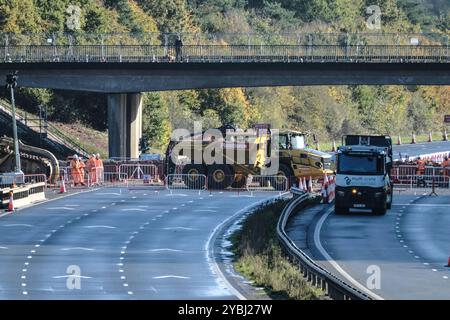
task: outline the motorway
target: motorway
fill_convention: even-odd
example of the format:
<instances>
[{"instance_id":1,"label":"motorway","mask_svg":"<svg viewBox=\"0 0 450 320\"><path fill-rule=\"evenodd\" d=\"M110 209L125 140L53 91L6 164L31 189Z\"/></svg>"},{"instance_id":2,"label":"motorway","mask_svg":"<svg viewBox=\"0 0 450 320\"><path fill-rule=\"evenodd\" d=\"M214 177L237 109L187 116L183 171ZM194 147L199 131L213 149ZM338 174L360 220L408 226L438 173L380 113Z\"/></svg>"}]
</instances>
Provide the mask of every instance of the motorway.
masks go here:
<instances>
[{"instance_id":1,"label":"motorway","mask_svg":"<svg viewBox=\"0 0 450 320\"><path fill-rule=\"evenodd\" d=\"M450 195L441 194L437 197L407 195L395 196L393 208L384 216L374 216L369 213L354 212L349 215L335 215L332 206L319 205L308 209L292 219L286 229L289 235L299 247L311 256L321 265L344 281L381 299L450 299L450 268L446 266L450 255ZM373 273L380 271L379 286L372 279L368 282L369 278ZM368 289L367 284L376 286Z\"/></svg>"},{"instance_id":2,"label":"motorway","mask_svg":"<svg viewBox=\"0 0 450 320\"><path fill-rule=\"evenodd\" d=\"M404 158L407 156L412 157L419 155L426 154L441 152L450 152L450 141L434 141L436 142L429 143L407 144L397 145L393 145L393 155L395 159L400 158L399 154L401 154L401 157ZM395 143L396 141L392 142Z\"/></svg>"},{"instance_id":3,"label":"motorway","mask_svg":"<svg viewBox=\"0 0 450 320\"><path fill-rule=\"evenodd\" d=\"M225 220L243 208L269 197L267 193L253 196L231 193L214 193L176 190L172 195L169 191L113 189L102 189L70 196L30 207L0 218L0 300L7 299L236 299L221 277L217 276L208 247L214 229Z\"/></svg>"}]
</instances>

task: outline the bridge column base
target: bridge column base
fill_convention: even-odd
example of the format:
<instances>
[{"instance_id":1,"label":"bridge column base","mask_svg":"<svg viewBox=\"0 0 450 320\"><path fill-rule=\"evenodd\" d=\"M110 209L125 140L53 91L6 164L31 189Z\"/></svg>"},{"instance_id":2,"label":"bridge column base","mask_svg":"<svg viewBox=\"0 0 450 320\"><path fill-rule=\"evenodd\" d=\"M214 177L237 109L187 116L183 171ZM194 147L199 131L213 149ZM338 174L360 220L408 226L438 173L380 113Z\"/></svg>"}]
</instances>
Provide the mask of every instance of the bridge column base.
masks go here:
<instances>
[{"instance_id":1,"label":"bridge column base","mask_svg":"<svg viewBox=\"0 0 450 320\"><path fill-rule=\"evenodd\" d=\"M142 135L142 95L139 93L123 94L108 94L107 100L108 108L108 127L109 157L121 157L139 158L139 140Z\"/></svg>"}]
</instances>

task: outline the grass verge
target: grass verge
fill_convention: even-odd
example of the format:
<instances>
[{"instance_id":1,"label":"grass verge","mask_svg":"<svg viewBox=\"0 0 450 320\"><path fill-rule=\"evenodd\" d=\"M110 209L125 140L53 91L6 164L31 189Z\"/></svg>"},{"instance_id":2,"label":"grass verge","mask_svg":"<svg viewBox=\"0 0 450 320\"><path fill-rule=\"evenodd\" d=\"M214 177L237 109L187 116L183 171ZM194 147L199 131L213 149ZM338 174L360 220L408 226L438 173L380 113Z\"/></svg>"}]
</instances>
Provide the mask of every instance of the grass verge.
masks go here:
<instances>
[{"instance_id":1,"label":"grass verge","mask_svg":"<svg viewBox=\"0 0 450 320\"><path fill-rule=\"evenodd\" d=\"M309 285L302 276L297 266L291 263L284 254L277 238L276 227L279 217L288 200L279 200L266 206L257 209L246 218L242 224L242 228L234 233L231 237L235 259L234 265L235 269L247 278L253 281L255 285L264 287L267 293L271 298L276 299L312 300L319 299L323 296L323 292Z\"/></svg>"}]
</instances>

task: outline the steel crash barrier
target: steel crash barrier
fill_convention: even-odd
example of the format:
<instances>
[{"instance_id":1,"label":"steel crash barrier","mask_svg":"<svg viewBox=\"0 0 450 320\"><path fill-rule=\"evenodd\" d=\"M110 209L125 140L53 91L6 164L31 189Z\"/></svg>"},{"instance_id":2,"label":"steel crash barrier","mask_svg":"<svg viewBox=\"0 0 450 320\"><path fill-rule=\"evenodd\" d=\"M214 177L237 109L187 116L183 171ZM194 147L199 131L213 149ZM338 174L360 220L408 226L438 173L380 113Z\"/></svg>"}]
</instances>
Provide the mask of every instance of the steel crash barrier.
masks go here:
<instances>
[{"instance_id":1,"label":"steel crash barrier","mask_svg":"<svg viewBox=\"0 0 450 320\"><path fill-rule=\"evenodd\" d=\"M294 263L298 265L300 271L307 281L316 287L322 290L330 297L337 300L371 300L377 298L352 286L338 278L319 265L303 251L299 249L292 239L286 233L285 228L290 217L300 209L307 206L315 197L302 191L297 191L294 197L283 210L277 225L277 236L285 252L291 259Z\"/></svg>"}]
</instances>

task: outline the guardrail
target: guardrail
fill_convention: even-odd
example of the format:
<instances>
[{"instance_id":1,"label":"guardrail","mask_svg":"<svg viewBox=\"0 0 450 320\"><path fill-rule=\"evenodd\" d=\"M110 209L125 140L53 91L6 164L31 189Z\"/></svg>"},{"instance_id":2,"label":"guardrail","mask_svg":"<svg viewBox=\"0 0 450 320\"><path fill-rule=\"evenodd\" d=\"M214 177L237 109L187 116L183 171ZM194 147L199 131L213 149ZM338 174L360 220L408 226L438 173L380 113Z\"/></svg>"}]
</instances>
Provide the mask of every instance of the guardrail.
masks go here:
<instances>
[{"instance_id":1,"label":"guardrail","mask_svg":"<svg viewBox=\"0 0 450 320\"><path fill-rule=\"evenodd\" d=\"M284 209L279 219L277 226L277 236L284 250L290 257L294 263L298 264L300 271L307 280L315 286L321 289L330 297L337 300L372 300L374 298L346 283L319 265L311 258L300 249L296 245L289 237L285 231L286 224L291 216L299 207L304 206L314 197L303 192L295 190L296 196Z\"/></svg>"}]
</instances>

